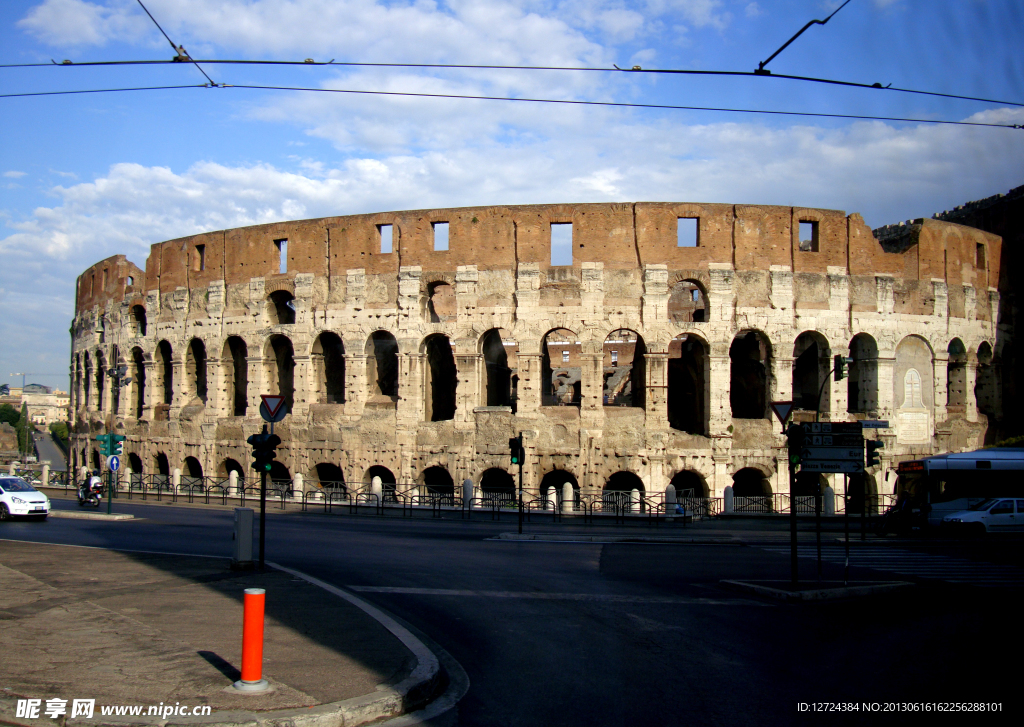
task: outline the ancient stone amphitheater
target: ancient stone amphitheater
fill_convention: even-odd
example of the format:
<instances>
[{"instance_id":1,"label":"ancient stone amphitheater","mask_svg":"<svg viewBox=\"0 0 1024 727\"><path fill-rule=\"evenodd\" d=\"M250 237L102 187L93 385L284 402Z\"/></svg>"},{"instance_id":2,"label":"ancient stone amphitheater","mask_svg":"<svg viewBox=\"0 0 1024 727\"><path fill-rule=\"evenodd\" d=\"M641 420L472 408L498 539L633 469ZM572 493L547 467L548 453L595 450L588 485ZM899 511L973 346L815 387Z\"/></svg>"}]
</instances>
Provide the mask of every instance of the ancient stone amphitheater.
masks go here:
<instances>
[{"instance_id":1,"label":"ancient stone amphitheater","mask_svg":"<svg viewBox=\"0 0 1024 727\"><path fill-rule=\"evenodd\" d=\"M996 365L1000 238L965 226L925 219L872 233L859 215L821 209L688 203L617 203L463 208L380 213L271 224L197 235L153 245L144 271L120 255L99 262L80 275L72 334L73 465L98 467L94 436L109 429L127 435L126 465L137 474L252 478L247 437L261 428L260 394L283 394L290 413L277 429L283 440L273 477L303 490L360 486L375 476L404 492L450 492L467 477L483 492L510 492L514 484L506 440L522 431L526 448L525 489L534 496L567 482L581 495L635 490L655 497L669 486L701 496L778 494L791 492L783 440L768 403L795 400L798 420L813 419L819 400L822 420L888 419L883 464L864 478L869 492L891 491L894 462L913 456L980 444L1000 402ZM835 354L853 357L849 378L837 383L828 375ZM106 371L125 365L132 383L119 388Z\"/></svg>"}]
</instances>

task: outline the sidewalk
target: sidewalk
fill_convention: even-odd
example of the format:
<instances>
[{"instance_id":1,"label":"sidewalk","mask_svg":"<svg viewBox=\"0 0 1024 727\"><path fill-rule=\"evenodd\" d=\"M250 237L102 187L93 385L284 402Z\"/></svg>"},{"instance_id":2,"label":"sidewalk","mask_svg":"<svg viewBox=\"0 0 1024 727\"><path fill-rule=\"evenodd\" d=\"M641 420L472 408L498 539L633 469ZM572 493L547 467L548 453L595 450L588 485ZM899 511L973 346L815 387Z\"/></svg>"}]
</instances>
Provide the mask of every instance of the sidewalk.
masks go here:
<instances>
[{"instance_id":1,"label":"sidewalk","mask_svg":"<svg viewBox=\"0 0 1024 727\"><path fill-rule=\"evenodd\" d=\"M371 607L369 613L350 601L287 572L269 569L263 574L230 571L228 559L157 555L6 541L0 544L0 722L19 725L144 723L271 724L355 725L418 709L435 696L441 681L437 660L413 635ZM258 587L267 589L263 673L274 690L256 694L239 693L229 687L240 675L243 588ZM113 718L101 716L101 706L126 705L160 705L210 705L211 717ZM93 719L45 717L46 699L66 699L69 715L73 699L96 699ZM17 718L17 698L42 699L39 719Z\"/></svg>"}]
</instances>

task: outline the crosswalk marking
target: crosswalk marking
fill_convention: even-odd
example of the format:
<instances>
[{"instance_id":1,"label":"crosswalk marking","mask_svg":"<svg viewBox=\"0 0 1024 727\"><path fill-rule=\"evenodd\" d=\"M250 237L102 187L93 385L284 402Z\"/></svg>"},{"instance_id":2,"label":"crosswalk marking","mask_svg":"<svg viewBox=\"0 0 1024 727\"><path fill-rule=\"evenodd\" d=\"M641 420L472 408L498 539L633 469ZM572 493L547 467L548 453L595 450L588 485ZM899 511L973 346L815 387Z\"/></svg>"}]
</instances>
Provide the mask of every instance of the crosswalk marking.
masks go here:
<instances>
[{"instance_id":1,"label":"crosswalk marking","mask_svg":"<svg viewBox=\"0 0 1024 727\"><path fill-rule=\"evenodd\" d=\"M952 556L905 550L888 546L851 546L849 566L883 571L929 579L937 579L953 583L986 586L1024 586L1024 570L1015 566L985 563ZM845 564L845 548L841 545L821 545L822 560L831 563ZM798 557L815 559L817 555L816 545L798 545ZM790 547L772 546L763 548L768 552L789 555Z\"/></svg>"}]
</instances>

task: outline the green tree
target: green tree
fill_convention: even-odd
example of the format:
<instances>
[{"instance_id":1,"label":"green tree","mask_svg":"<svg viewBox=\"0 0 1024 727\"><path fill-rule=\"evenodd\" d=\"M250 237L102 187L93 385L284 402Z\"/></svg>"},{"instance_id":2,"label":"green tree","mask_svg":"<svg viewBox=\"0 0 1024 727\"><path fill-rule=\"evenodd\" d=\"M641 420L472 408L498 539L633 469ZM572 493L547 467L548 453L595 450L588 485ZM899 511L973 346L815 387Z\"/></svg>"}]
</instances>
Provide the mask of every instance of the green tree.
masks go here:
<instances>
[{"instance_id":1,"label":"green tree","mask_svg":"<svg viewBox=\"0 0 1024 727\"><path fill-rule=\"evenodd\" d=\"M30 454L35 450L31 439L31 432L35 431L35 427L29 422L27 408L27 403L23 403L20 415L16 424L16 429L18 437L19 449L22 453Z\"/></svg>"},{"instance_id":2,"label":"green tree","mask_svg":"<svg viewBox=\"0 0 1024 727\"><path fill-rule=\"evenodd\" d=\"M5 423L16 426L20 416L18 410L10 404L5 403L0 405L0 423Z\"/></svg>"},{"instance_id":3,"label":"green tree","mask_svg":"<svg viewBox=\"0 0 1024 727\"><path fill-rule=\"evenodd\" d=\"M49 432L62 448L66 451L68 447L68 442L69 436L68 427L66 422L56 422L49 425Z\"/></svg>"}]
</instances>

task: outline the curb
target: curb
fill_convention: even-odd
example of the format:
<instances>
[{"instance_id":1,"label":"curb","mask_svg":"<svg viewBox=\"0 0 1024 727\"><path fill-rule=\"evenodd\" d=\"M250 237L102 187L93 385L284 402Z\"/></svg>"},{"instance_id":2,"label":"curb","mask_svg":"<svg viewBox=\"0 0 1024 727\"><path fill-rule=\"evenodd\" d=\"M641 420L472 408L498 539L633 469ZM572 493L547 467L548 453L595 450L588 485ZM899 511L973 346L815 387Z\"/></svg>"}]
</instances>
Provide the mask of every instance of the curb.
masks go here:
<instances>
[{"instance_id":1,"label":"curb","mask_svg":"<svg viewBox=\"0 0 1024 727\"><path fill-rule=\"evenodd\" d=\"M96 520L117 521L135 519L135 515L123 513L114 513L110 514L94 512L58 510L51 509L49 513L49 517L73 519Z\"/></svg>"},{"instance_id":2,"label":"curb","mask_svg":"<svg viewBox=\"0 0 1024 727\"><path fill-rule=\"evenodd\" d=\"M522 534L505 532L487 540L550 542L594 543L639 543L668 544L717 544L740 545L744 544L738 539L733 537L694 537L607 535L541 534Z\"/></svg>"},{"instance_id":3,"label":"curb","mask_svg":"<svg viewBox=\"0 0 1024 727\"><path fill-rule=\"evenodd\" d=\"M913 582L899 581L871 582L848 586L838 584L815 589L800 591L791 591L784 588L766 585L773 582L781 586L790 581L763 581L759 582L728 580L722 580L721 584L733 589L790 602L822 601L860 597L882 594L914 586Z\"/></svg>"},{"instance_id":4,"label":"curb","mask_svg":"<svg viewBox=\"0 0 1024 727\"><path fill-rule=\"evenodd\" d=\"M452 709L468 688L468 679L464 680L466 688L438 695L444 681L439 659L430 648L392 617L359 597L302 572L266 560L266 565L301 579L349 602L376 620L409 649L417 660L417 665L407 677L396 685L350 699L310 707L258 712L244 710L224 711L205 717L175 717L167 719L149 719L137 716L107 716L85 720L67 720L65 727L95 727L99 725L141 725L166 727L170 725L200 725L207 727L352 727L380 721L408 717L410 721L394 722L395 726L423 724L421 720L435 717ZM8 700L0 700L0 724L33 727L39 722L14 719L14 705ZM461 666L447 657L463 676Z\"/></svg>"}]
</instances>

